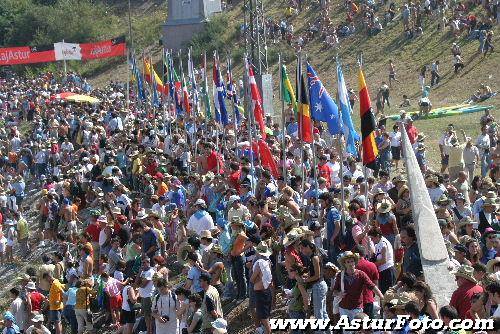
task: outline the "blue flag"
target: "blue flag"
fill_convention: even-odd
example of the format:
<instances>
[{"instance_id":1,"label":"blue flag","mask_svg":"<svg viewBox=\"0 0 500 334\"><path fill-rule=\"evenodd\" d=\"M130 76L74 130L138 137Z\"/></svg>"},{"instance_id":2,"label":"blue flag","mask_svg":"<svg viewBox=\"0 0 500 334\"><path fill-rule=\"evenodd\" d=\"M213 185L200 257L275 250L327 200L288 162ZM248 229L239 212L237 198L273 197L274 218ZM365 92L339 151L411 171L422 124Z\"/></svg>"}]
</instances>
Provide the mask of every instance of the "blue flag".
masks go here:
<instances>
[{"instance_id":1,"label":"blue flag","mask_svg":"<svg viewBox=\"0 0 500 334\"><path fill-rule=\"evenodd\" d=\"M228 115L225 103L226 94L225 87L220 71L218 62L214 57L214 63L213 78L215 90L214 95L214 102L215 108L220 114L220 122L225 126L229 124Z\"/></svg>"},{"instance_id":2,"label":"blue flag","mask_svg":"<svg viewBox=\"0 0 500 334\"><path fill-rule=\"evenodd\" d=\"M143 101L144 102L146 98L143 85L142 79L142 75L137 65L136 58L132 55L131 54L132 72L137 85L138 96L139 100Z\"/></svg>"},{"instance_id":3,"label":"blue flag","mask_svg":"<svg viewBox=\"0 0 500 334\"><path fill-rule=\"evenodd\" d=\"M231 68L231 62L228 58L227 67L227 81L228 79L227 88L227 94L231 101L233 101L234 107L234 121L235 127L239 126L241 122L241 117L239 109L240 102L238 98L238 94L237 94L235 85L233 82L233 80Z\"/></svg>"},{"instance_id":4,"label":"blue flag","mask_svg":"<svg viewBox=\"0 0 500 334\"><path fill-rule=\"evenodd\" d=\"M353 123L351 117L351 108L350 104L348 100L348 94L342 71L341 65L337 64L338 89L339 103L343 122L344 130L343 132L345 137L346 143L346 151L354 156L358 154L355 144L355 142L360 140L359 134L355 131Z\"/></svg>"},{"instance_id":5,"label":"blue flag","mask_svg":"<svg viewBox=\"0 0 500 334\"><path fill-rule=\"evenodd\" d=\"M338 108L334 101L328 93L314 70L310 64L307 64L307 70L309 93L310 99L311 117L315 120L326 122L328 126L328 129L331 135L337 135L343 133L343 125Z\"/></svg>"}]
</instances>

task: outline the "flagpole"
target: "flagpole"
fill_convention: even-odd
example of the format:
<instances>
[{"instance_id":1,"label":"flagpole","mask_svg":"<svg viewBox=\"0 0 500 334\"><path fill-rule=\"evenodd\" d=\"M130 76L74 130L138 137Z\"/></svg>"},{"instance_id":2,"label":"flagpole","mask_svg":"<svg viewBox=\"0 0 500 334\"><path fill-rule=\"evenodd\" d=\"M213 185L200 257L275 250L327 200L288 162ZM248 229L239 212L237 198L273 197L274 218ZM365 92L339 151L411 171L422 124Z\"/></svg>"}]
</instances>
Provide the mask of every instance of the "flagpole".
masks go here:
<instances>
[{"instance_id":1,"label":"flagpole","mask_svg":"<svg viewBox=\"0 0 500 334\"><path fill-rule=\"evenodd\" d=\"M299 128L298 135L301 142L301 178L302 176L301 185L301 207L304 208L305 177L306 178L304 159L304 141L302 136L303 128L302 115L303 111L302 98L302 59L301 50L299 49L297 56L297 92L298 90L297 98L299 102L299 108L298 112L299 120ZM302 210L302 221L304 221L305 215L305 210Z\"/></svg>"},{"instance_id":2,"label":"flagpole","mask_svg":"<svg viewBox=\"0 0 500 334\"><path fill-rule=\"evenodd\" d=\"M184 93L183 91L184 81L183 64L182 59L181 48L178 52L179 64L181 77L182 83L181 82L182 93L182 97L184 100ZM188 142L188 136L186 127L187 117L187 110L185 110L183 127L185 138L186 146ZM183 103L182 104L185 102L182 100Z\"/></svg>"},{"instance_id":3,"label":"flagpole","mask_svg":"<svg viewBox=\"0 0 500 334\"><path fill-rule=\"evenodd\" d=\"M315 150L316 150L315 144L314 131L314 120L312 117L312 113L310 108L311 125L310 128L312 136L312 165L311 163L312 168L311 170L313 174L314 186L315 190L316 189L315 193L316 201L316 206L317 204L318 197L319 195L317 190L318 188L318 180L317 169L316 154ZM307 53L306 55L306 63L307 61ZM313 107L310 104L309 108Z\"/></svg>"},{"instance_id":4,"label":"flagpole","mask_svg":"<svg viewBox=\"0 0 500 334\"><path fill-rule=\"evenodd\" d=\"M130 58L129 51L128 49L126 50L127 54L126 59L127 69L127 73L126 92L126 108L127 112L129 112L130 106Z\"/></svg>"},{"instance_id":5,"label":"flagpole","mask_svg":"<svg viewBox=\"0 0 500 334\"><path fill-rule=\"evenodd\" d=\"M281 106L282 126L282 149L283 175L284 183L287 184L287 176L286 155L286 151L285 128L285 112L284 93L282 69L283 69L283 60L280 52L279 57L279 63L280 93Z\"/></svg>"},{"instance_id":6,"label":"flagpole","mask_svg":"<svg viewBox=\"0 0 500 334\"><path fill-rule=\"evenodd\" d=\"M342 135L338 133L337 137L337 141L338 149L340 160L340 167L339 174L340 172L341 194L341 232L344 236L345 234L345 219L344 219L345 201L344 185L343 178L343 152L342 139Z\"/></svg>"},{"instance_id":7,"label":"flagpole","mask_svg":"<svg viewBox=\"0 0 500 334\"><path fill-rule=\"evenodd\" d=\"M63 52L62 53L63 59L64 73L65 78L67 74L67 66L65 54L64 49L64 38L62 41L63 45L61 49L62 49Z\"/></svg>"},{"instance_id":8,"label":"flagpole","mask_svg":"<svg viewBox=\"0 0 500 334\"><path fill-rule=\"evenodd\" d=\"M237 125L236 110L236 106L235 101L236 91L233 84L231 61L230 55L228 53L227 58L228 74L229 74L228 78L229 84L231 88L231 98L234 117L233 115L234 133L234 144L235 146L234 151L236 158L237 156L237 146L238 140Z\"/></svg>"},{"instance_id":9,"label":"flagpole","mask_svg":"<svg viewBox=\"0 0 500 334\"><path fill-rule=\"evenodd\" d=\"M246 66L245 74L246 90L245 88L246 98L246 103L249 108L248 113L248 127L249 143L250 151L251 173L252 178L251 185L252 191L255 195L255 184L254 180L255 174L254 158L253 145L253 134L252 136L253 120L252 113L253 113L251 105L252 105L251 100L250 86L249 77L249 67L250 65L248 61L247 54L245 54L244 58L244 62Z\"/></svg>"}]
</instances>

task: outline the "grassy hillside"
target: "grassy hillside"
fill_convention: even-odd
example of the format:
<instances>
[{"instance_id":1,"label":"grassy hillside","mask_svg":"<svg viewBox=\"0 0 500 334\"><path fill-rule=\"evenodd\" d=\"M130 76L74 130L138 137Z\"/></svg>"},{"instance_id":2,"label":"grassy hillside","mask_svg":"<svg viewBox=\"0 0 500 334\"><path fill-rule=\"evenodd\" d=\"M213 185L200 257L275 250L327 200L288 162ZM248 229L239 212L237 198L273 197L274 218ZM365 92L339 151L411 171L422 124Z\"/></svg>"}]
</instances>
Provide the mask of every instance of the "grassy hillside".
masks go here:
<instances>
[{"instance_id":1,"label":"grassy hillside","mask_svg":"<svg viewBox=\"0 0 500 334\"><path fill-rule=\"evenodd\" d=\"M377 90L383 81L387 81L389 59L394 62L399 82L391 87L391 108L385 110L386 114L398 113L403 93L410 97L412 107L407 109L416 110L420 89L418 81L419 69L425 64L429 65L435 60L439 60L442 74L441 83L432 89L430 97L434 107L446 106L458 104L465 100L479 87L480 83L486 83L495 90L500 87L500 80L495 70L500 62L500 57L498 51L485 57L477 53L478 41L470 41L463 35L457 38L453 37L449 29L439 30L436 17L424 17L423 22L424 32L422 36L409 40L404 37L402 21L397 18L384 27L383 31L375 36L368 37L366 31L361 31L348 38L340 39L340 47L335 49L326 47L322 39L317 37L303 46L303 53L315 68L327 89L334 95L336 90L336 76L335 59L337 54L342 61L346 82L357 91L357 59L362 52L367 85L374 105ZM235 76L241 75L244 50L243 38L240 33L240 26L243 22L243 1L233 1L234 5L212 19L208 24L206 30L193 38L190 44L193 48L193 55L199 55L205 50L209 56L213 50L217 49L220 55L230 54L235 64ZM428 135L428 144L432 162L436 161L436 153L433 148L446 124L455 123L458 127L462 127L473 136L477 135L480 113L461 116L420 121L416 123L417 127ZM146 2L144 13L136 6L134 10L134 36L139 36L142 28L147 30L151 41L160 34L159 24L166 18L165 7L159 3ZM289 73L295 73L295 49L279 38L274 41L268 39L268 49L269 71L274 74L275 96L278 96L278 54L281 54L288 66ZM287 19L294 27L294 42L299 35L304 35L310 24L325 14L315 1L304 1L309 5L298 14ZM287 1L264 0L266 17L278 22L285 17L285 8ZM119 66L113 61L105 72L93 78L95 83L102 83L110 78L125 79L125 64ZM461 46L465 67L457 76L453 72L451 47L454 42ZM339 24L345 20L346 14L343 1L334 0L329 16L333 24ZM498 27L494 27L494 44L499 44ZM153 46L147 51L154 55L159 53L158 46ZM497 97L486 102L498 107L500 103ZM278 113L280 102L276 99L274 105L274 113ZM483 8L477 8L473 10L481 19ZM383 21L383 7L376 13ZM402 0L396 0L397 8L402 4ZM430 79L430 74L428 70L427 83ZM355 122L359 123L359 118L355 116ZM357 105L354 114L358 115Z\"/></svg>"}]
</instances>

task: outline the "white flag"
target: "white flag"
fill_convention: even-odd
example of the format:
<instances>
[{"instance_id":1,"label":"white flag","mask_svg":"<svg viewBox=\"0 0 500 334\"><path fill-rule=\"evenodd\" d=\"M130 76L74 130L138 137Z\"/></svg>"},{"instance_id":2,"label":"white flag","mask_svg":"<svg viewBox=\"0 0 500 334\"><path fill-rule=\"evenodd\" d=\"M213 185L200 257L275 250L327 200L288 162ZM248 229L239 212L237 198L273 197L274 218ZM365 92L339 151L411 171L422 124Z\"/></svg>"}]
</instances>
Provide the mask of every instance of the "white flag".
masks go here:
<instances>
[{"instance_id":1,"label":"white flag","mask_svg":"<svg viewBox=\"0 0 500 334\"><path fill-rule=\"evenodd\" d=\"M54 45L55 57L57 61L62 60L81 60L82 58L80 44L76 43L70 43L60 42L58 43L54 43Z\"/></svg>"}]
</instances>

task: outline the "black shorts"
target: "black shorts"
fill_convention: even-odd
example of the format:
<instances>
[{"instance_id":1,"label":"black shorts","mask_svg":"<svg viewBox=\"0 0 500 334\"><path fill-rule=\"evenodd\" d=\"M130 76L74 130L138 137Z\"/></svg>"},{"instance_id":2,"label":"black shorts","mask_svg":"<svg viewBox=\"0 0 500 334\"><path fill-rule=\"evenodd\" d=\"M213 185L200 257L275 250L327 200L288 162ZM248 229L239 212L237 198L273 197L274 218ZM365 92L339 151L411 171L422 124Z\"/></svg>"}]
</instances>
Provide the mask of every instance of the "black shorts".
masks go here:
<instances>
[{"instance_id":1,"label":"black shorts","mask_svg":"<svg viewBox=\"0 0 500 334\"><path fill-rule=\"evenodd\" d=\"M254 291L255 293L255 300L256 312L257 318L261 320L264 319L269 319L270 317L271 312L272 296L270 288L265 290L258 290Z\"/></svg>"},{"instance_id":2,"label":"black shorts","mask_svg":"<svg viewBox=\"0 0 500 334\"><path fill-rule=\"evenodd\" d=\"M394 160L401 160L401 149L398 145L397 147L391 146L391 152L393 161Z\"/></svg>"},{"instance_id":3,"label":"black shorts","mask_svg":"<svg viewBox=\"0 0 500 334\"><path fill-rule=\"evenodd\" d=\"M136 318L135 311L127 311L122 309L121 311L121 315L120 322L122 325L129 324L135 324Z\"/></svg>"},{"instance_id":4,"label":"black shorts","mask_svg":"<svg viewBox=\"0 0 500 334\"><path fill-rule=\"evenodd\" d=\"M390 73L389 76L389 78L395 80L395 73Z\"/></svg>"}]
</instances>

